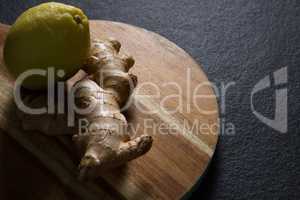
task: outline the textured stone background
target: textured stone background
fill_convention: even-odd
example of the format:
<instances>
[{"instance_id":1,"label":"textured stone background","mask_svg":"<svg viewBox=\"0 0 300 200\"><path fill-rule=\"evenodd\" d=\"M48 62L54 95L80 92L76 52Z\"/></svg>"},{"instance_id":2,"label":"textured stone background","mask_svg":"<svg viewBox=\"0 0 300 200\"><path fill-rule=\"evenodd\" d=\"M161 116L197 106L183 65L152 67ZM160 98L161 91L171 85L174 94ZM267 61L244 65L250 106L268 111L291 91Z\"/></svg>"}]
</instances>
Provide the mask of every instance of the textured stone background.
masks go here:
<instances>
[{"instance_id":1,"label":"textured stone background","mask_svg":"<svg viewBox=\"0 0 300 200\"><path fill-rule=\"evenodd\" d=\"M234 136L221 135L215 157L207 174L193 196L200 195L205 199L300 199L300 154L299 101L300 85L298 80L300 76L297 69L300 63L300 0L280 0L276 1L268 0L235 1L215 0L183 0L179 1L169 0L141 0L121 1L103 0L61 1L81 7L91 19L102 19L119 21L139 26L156 32L166 37L177 44L191 54L197 61L201 63L210 80L220 87L222 83L227 84L231 82L236 83L229 88L226 94L225 111L222 116L226 121L234 124L236 132ZM255 84L264 77L285 66L288 67L288 133L282 134L270 128L257 119L252 113L250 105L250 93ZM11 0L0 0L0 22L7 23L12 23L21 12L28 8L41 2L36 0L21 1ZM254 101L256 110L269 117L274 116L274 88L272 87L258 94Z\"/></svg>"}]
</instances>

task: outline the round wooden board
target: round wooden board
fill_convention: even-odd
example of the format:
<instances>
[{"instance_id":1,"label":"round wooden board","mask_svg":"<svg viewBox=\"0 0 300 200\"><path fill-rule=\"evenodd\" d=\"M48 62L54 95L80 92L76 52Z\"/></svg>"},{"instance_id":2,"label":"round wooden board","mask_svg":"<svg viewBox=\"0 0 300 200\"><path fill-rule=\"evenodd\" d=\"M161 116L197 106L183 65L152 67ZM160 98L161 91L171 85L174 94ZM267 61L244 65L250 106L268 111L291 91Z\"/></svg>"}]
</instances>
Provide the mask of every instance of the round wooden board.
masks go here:
<instances>
[{"instance_id":1,"label":"round wooden board","mask_svg":"<svg viewBox=\"0 0 300 200\"><path fill-rule=\"evenodd\" d=\"M95 20L90 22L91 31L94 38L101 38L114 37L122 43L121 51L133 56L136 62L131 72L137 75L139 83L137 90L129 109L125 112L129 122L131 134L136 135L147 133L153 136L154 140L153 146L150 152L144 156L131 162L122 170L109 172L102 177L110 187L109 193L116 192L118 197L131 200L146 199L179 199L193 187L205 171L213 155L217 143L219 130L218 107L216 98L207 78L199 65L182 49L158 34L136 27L122 23ZM0 44L3 44L3 33L6 29L0 27L2 34ZM56 188L54 192L58 192Z\"/></svg>"}]
</instances>

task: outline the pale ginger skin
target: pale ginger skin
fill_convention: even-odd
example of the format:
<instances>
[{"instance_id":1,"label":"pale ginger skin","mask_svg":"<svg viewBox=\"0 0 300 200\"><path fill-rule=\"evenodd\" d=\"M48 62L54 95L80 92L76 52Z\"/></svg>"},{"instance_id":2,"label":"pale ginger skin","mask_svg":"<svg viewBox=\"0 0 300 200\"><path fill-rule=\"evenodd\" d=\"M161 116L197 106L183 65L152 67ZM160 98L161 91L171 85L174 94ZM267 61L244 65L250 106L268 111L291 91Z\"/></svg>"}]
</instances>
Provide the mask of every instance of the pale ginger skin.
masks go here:
<instances>
[{"instance_id":1,"label":"pale ginger skin","mask_svg":"<svg viewBox=\"0 0 300 200\"><path fill-rule=\"evenodd\" d=\"M114 167L136 158L144 154L151 148L152 138L147 135L142 135L134 140L130 140L130 136L127 131L127 122L125 117L120 111L120 107L124 106L128 100L132 91L136 85L137 79L134 75L128 74L129 69L133 66L134 60L130 57L118 55L121 44L114 40L108 41L94 41L92 45L92 55L88 61L87 65L84 69L87 73L93 75L93 81L89 79L81 81L75 85L78 89L75 95L76 106L83 109L90 106L94 108L92 112L78 117L79 119L82 117L88 120L89 124L87 133L76 135L72 138L77 145L81 152L85 152L80 164L81 174L82 177L93 177L93 174L97 174L106 169Z\"/></svg>"},{"instance_id":2,"label":"pale ginger skin","mask_svg":"<svg viewBox=\"0 0 300 200\"><path fill-rule=\"evenodd\" d=\"M144 154L149 151L152 145L152 137L148 135L143 135L132 140L127 131L127 122L125 116L119 111L127 102L137 82L136 76L128 73L129 69L134 65L134 61L132 57L119 55L119 51L121 46L119 42L115 40L108 40L102 41L96 40L92 42L91 55L83 69L90 76L77 82L73 87L75 90L75 102L76 106L81 112L77 113L76 117L79 122L84 120L87 125L84 131L72 128L66 126L61 128L67 130L66 134L73 133L73 140L81 157L81 161L79 166L81 179L94 178L101 175L103 171L119 166ZM57 122L56 117L48 115L37 117L26 114L22 114L23 128L26 130L38 130L50 135L60 134L64 131L53 132L49 127L54 127ZM46 128L41 124L46 124Z\"/></svg>"}]
</instances>

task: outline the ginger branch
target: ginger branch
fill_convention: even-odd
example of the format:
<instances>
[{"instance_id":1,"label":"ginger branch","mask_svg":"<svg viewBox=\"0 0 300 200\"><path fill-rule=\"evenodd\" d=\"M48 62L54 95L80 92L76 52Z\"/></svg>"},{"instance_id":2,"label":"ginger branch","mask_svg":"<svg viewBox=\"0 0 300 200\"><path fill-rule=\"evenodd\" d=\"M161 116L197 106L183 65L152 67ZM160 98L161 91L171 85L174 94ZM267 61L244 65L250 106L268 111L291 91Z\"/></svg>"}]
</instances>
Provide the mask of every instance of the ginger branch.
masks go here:
<instances>
[{"instance_id":1,"label":"ginger branch","mask_svg":"<svg viewBox=\"0 0 300 200\"><path fill-rule=\"evenodd\" d=\"M74 135L73 139L79 150L84 153L80 165L80 178L92 178L106 170L123 164L144 154L151 148L152 142L151 136L143 135L131 141L127 129L128 124L124 115L120 112L120 108L126 104L137 82L136 76L128 73L129 69L134 65L134 61L132 57L118 54L121 46L119 42L115 40L111 40L103 41L97 40L92 43L91 55L84 70L93 78L82 80L75 85L76 89L75 98L76 106L82 109L95 108L86 114L78 114L78 119L87 119L89 123L86 133Z\"/></svg>"}]
</instances>

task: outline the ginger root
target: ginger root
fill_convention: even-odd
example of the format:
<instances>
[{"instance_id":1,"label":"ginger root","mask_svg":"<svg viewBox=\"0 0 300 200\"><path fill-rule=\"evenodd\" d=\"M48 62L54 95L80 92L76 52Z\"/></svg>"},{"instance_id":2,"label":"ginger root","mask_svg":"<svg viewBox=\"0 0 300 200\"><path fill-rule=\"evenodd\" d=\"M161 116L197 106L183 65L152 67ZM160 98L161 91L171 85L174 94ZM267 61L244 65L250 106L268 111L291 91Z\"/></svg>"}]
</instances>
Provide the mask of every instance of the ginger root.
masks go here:
<instances>
[{"instance_id":1,"label":"ginger root","mask_svg":"<svg viewBox=\"0 0 300 200\"><path fill-rule=\"evenodd\" d=\"M115 40L102 41L96 40L92 44L91 55L84 69L88 74L92 74L92 79L83 80L75 84L76 91L75 96L76 106L82 110L92 108L92 112L87 112L87 114L78 114L78 120L85 119L88 124L86 132L74 135L73 140L83 156L80 163L80 178L91 178L105 170L121 165L144 154L151 148L152 142L152 138L147 135L143 135L131 141L130 136L127 131L127 122L125 116L120 112L120 108L125 105L129 98L132 91L136 85L137 81L136 75L128 74L129 69L133 66L134 62L132 57L118 55L121 44Z\"/></svg>"},{"instance_id":2,"label":"ginger root","mask_svg":"<svg viewBox=\"0 0 300 200\"><path fill-rule=\"evenodd\" d=\"M152 145L152 137L148 135L143 135L132 140L127 130L127 120L120 110L127 103L130 96L137 83L137 76L128 73L129 69L134 65L134 61L132 57L118 54L121 46L118 41L110 39L110 40L94 40L91 47L91 54L86 63L83 69L89 76L79 81L73 86L75 102L76 110L76 118L78 122L84 122L86 126L82 129L67 126L67 120L66 116L45 114L41 115L32 115L18 112L22 122L22 127L26 130L37 130L51 136L58 136L62 134L73 134L72 139L76 147L81 158L79 166L80 171L79 178L84 179L91 179L100 176L103 171L119 166L144 154L149 151ZM37 96L31 94L29 98L29 106L46 105L45 97Z\"/></svg>"}]
</instances>

